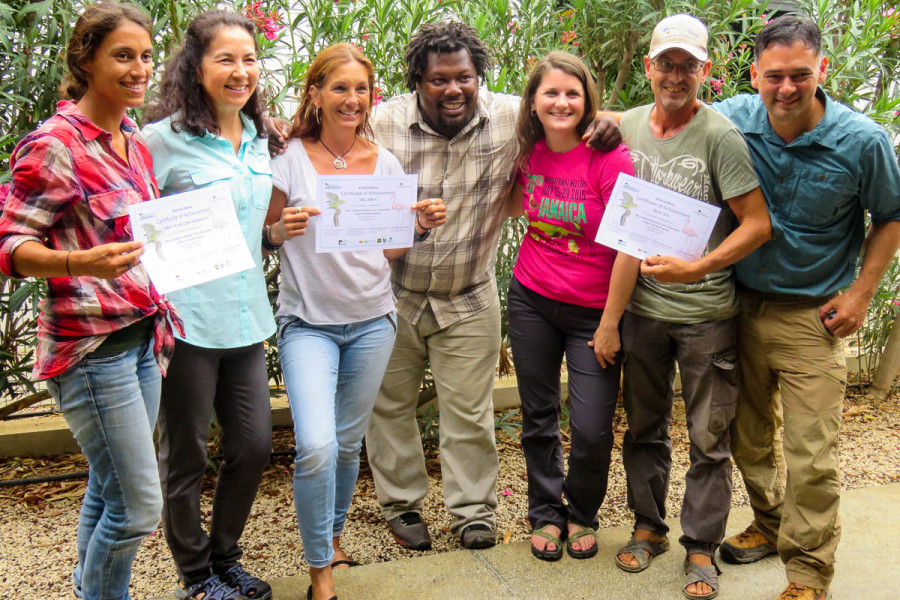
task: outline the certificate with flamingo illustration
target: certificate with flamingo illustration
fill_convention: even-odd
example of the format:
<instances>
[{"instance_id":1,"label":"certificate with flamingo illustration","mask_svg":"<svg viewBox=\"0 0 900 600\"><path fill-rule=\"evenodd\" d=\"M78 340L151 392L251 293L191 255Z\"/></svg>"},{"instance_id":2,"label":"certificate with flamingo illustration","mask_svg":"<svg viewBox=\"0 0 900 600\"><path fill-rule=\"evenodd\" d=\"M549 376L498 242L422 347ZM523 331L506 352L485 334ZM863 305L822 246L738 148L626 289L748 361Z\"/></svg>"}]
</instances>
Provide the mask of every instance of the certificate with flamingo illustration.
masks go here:
<instances>
[{"instance_id":1,"label":"certificate with flamingo illustration","mask_svg":"<svg viewBox=\"0 0 900 600\"><path fill-rule=\"evenodd\" d=\"M156 289L163 294L217 279L252 268L255 264L239 224L229 184L222 183L207 187L171 195L129 206L129 212L134 240L144 242L144 252L140 259Z\"/></svg>"},{"instance_id":2,"label":"certificate with flamingo illustration","mask_svg":"<svg viewBox=\"0 0 900 600\"><path fill-rule=\"evenodd\" d=\"M603 216L595 241L616 250L641 259L649 255L660 255L675 256L691 263L704 255L708 241L721 209L715 206L650 182L622 173L618 178Z\"/></svg>"},{"instance_id":3,"label":"certificate with flamingo illustration","mask_svg":"<svg viewBox=\"0 0 900 600\"><path fill-rule=\"evenodd\" d=\"M362 249L387 248L407 248L413 245L416 213L412 208L417 202L417 174L404 175L334 175L318 177L317 196L322 213L317 219L315 234L316 253L349 251Z\"/></svg>"}]
</instances>

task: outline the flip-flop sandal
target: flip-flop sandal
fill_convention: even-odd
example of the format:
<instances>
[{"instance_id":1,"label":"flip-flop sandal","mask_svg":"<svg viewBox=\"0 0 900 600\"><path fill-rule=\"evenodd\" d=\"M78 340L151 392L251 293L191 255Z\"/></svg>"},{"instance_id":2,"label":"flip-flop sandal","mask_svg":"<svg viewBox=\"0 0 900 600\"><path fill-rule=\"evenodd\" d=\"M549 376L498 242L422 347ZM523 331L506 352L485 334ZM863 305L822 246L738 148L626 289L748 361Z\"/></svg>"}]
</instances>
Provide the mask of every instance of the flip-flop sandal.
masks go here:
<instances>
[{"instance_id":1,"label":"flip-flop sandal","mask_svg":"<svg viewBox=\"0 0 900 600\"><path fill-rule=\"evenodd\" d=\"M596 555L598 550L598 545L595 537L595 542L590 548L582 550L576 550L571 546L581 538L587 536L595 536L595 529L570 521L569 524L576 525L580 528L574 532L567 533L566 547L566 551L572 558L579 559L584 559L592 557Z\"/></svg>"},{"instance_id":2,"label":"flip-flop sandal","mask_svg":"<svg viewBox=\"0 0 900 600\"><path fill-rule=\"evenodd\" d=\"M311 584L308 588L307 593L307 600L312 600L313 598L313 589ZM338 600L338 597L335 595L328 599L331 600Z\"/></svg>"},{"instance_id":3,"label":"flip-flop sandal","mask_svg":"<svg viewBox=\"0 0 900 600\"><path fill-rule=\"evenodd\" d=\"M330 565L333 570L337 567L341 566L354 567L359 566L361 564L353 560L347 559L349 560L336 560L330 563Z\"/></svg>"},{"instance_id":4,"label":"flip-flop sandal","mask_svg":"<svg viewBox=\"0 0 900 600\"><path fill-rule=\"evenodd\" d=\"M669 550L670 544L667 538L660 542L654 542L650 540L639 540L632 537L628 543L617 551L615 562L618 567L627 572L635 573L643 571L649 567L653 558ZM626 553L631 553L638 562L638 566L634 566L621 560L620 556Z\"/></svg>"},{"instance_id":5,"label":"flip-flop sandal","mask_svg":"<svg viewBox=\"0 0 900 600\"><path fill-rule=\"evenodd\" d=\"M718 576L721 572L716 563L708 566L701 566L686 559L684 563L684 582L683 595L690 600L710 600L718 596L719 586ZM698 582L702 582L708 585L713 590L706 594L694 594L687 591L687 587Z\"/></svg>"},{"instance_id":6,"label":"flip-flop sandal","mask_svg":"<svg viewBox=\"0 0 900 600\"><path fill-rule=\"evenodd\" d=\"M536 558L547 561L557 561L562 557L563 547L561 540L547 531L547 527L554 526L549 524L533 531L532 535L540 537L546 540L548 545L552 543L556 545L556 549L551 551L546 549L539 549L531 544L531 552Z\"/></svg>"}]
</instances>

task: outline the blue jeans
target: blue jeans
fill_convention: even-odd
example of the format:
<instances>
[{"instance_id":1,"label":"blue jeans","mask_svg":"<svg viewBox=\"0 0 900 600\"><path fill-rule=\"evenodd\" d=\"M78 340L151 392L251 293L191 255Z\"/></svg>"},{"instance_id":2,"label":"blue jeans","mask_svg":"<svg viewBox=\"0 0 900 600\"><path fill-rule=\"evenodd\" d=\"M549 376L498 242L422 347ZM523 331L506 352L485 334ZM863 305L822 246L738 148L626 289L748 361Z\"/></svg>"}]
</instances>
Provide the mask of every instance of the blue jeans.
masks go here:
<instances>
[{"instance_id":1,"label":"blue jeans","mask_svg":"<svg viewBox=\"0 0 900 600\"><path fill-rule=\"evenodd\" d=\"M294 499L307 562L313 568L327 567L333 559L332 538L340 535L350 506L358 474L362 441L396 335L395 313L370 320L344 325L312 325L295 318L280 318L278 341L279 353L294 424L296 448L293 483Z\"/></svg>"},{"instance_id":2,"label":"blue jeans","mask_svg":"<svg viewBox=\"0 0 900 600\"><path fill-rule=\"evenodd\" d=\"M152 348L152 339L136 347L115 355L97 358L87 357L60 375L47 380L48 389L57 402L90 467L90 473L80 515L77 536L78 563L74 575L76 595L86 600L127 600L132 564L142 539L155 531L161 515L162 500L153 440L160 395L161 377Z\"/></svg>"}]
</instances>

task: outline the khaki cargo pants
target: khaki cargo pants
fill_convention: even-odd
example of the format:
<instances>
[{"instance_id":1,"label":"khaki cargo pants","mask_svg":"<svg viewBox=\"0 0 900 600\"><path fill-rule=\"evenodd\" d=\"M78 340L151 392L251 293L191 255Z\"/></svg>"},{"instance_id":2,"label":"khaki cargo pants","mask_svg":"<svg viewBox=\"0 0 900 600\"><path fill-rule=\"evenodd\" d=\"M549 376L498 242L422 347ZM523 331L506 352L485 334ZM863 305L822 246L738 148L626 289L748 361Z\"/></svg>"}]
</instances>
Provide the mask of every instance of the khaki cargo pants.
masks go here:
<instances>
[{"instance_id":1,"label":"khaki cargo pants","mask_svg":"<svg viewBox=\"0 0 900 600\"><path fill-rule=\"evenodd\" d=\"M789 301L745 290L740 293L741 308L739 340L742 387L732 431L732 450L734 459L742 474L754 513L754 524L777 549L790 581L816 588L828 588L833 577L835 552L840 537L839 504L838 438L847 371L843 341L829 333L819 318L818 309L823 302L810 299Z\"/></svg>"}]
</instances>

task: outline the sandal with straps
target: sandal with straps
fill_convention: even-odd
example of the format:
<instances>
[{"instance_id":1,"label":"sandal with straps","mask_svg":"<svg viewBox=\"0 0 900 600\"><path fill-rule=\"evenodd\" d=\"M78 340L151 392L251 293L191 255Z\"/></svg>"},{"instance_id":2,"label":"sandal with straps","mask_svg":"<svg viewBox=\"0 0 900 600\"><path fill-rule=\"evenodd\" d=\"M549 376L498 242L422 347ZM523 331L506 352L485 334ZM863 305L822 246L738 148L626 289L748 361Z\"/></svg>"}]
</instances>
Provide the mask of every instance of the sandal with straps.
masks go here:
<instances>
[{"instance_id":1,"label":"sandal with straps","mask_svg":"<svg viewBox=\"0 0 900 600\"><path fill-rule=\"evenodd\" d=\"M531 552L536 558L547 561L556 561L560 559L563 551L563 547L560 538L548 532L548 528L555 525L548 524L533 531L532 535L540 537L546 540L547 544L543 549L539 549L531 544ZM556 546L556 550L547 550L547 546L552 543Z\"/></svg>"},{"instance_id":2,"label":"sandal with straps","mask_svg":"<svg viewBox=\"0 0 900 600\"><path fill-rule=\"evenodd\" d=\"M701 566L685 558L684 566L684 586L682 592L685 597L689 600L710 600L718 596L719 586L718 576L721 572L714 560L712 564L708 566ZM694 594L687 591L687 587L691 585L700 582L704 583L710 587L712 591L705 594Z\"/></svg>"},{"instance_id":3,"label":"sandal with straps","mask_svg":"<svg viewBox=\"0 0 900 600\"><path fill-rule=\"evenodd\" d=\"M655 542L651 540L638 540L632 536L629 542L617 551L615 562L618 567L626 572L635 573L643 571L649 567L653 558L669 550L671 545L666 537L662 542ZM630 553L638 561L638 565L634 566L621 560L620 556L626 553Z\"/></svg>"}]
</instances>

